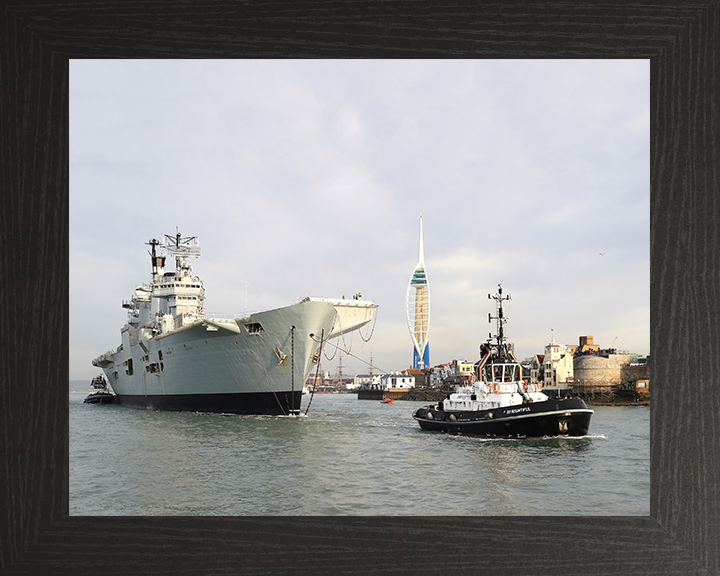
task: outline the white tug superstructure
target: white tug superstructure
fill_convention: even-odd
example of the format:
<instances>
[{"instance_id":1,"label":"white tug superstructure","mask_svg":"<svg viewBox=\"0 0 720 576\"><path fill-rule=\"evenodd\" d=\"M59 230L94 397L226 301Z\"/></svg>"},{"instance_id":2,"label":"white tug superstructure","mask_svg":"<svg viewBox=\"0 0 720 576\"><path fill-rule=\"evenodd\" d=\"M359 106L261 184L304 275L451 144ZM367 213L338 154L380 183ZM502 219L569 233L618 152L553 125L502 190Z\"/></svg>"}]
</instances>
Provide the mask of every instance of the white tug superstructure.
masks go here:
<instances>
[{"instance_id":1,"label":"white tug superstructure","mask_svg":"<svg viewBox=\"0 0 720 576\"><path fill-rule=\"evenodd\" d=\"M358 329L372 320L376 304L366 300L332 300L324 298L306 298L290 306L250 314L240 318L211 318L204 315L205 290L202 280L193 273L190 260L200 256L200 247L196 237L183 237L178 233L160 240L149 240L152 271L150 284L137 286L130 300L122 304L128 311L128 320L121 330L121 345L115 350L101 355L91 362L102 369L121 404L152 409L183 410L262 414L298 414L300 406L303 384L319 358L321 344L328 339ZM175 271L165 272L166 256L175 257Z\"/></svg>"},{"instance_id":2,"label":"white tug superstructure","mask_svg":"<svg viewBox=\"0 0 720 576\"><path fill-rule=\"evenodd\" d=\"M443 408L447 411L469 410L475 411L519 405L529 401L538 402L549 400L548 396L541 392L538 384L527 384L519 381L517 375L503 375L496 378L511 378L491 385L485 382L475 382L469 385L457 387L455 393L451 394L449 398L443 401ZM505 368L513 368L510 364Z\"/></svg>"}]
</instances>

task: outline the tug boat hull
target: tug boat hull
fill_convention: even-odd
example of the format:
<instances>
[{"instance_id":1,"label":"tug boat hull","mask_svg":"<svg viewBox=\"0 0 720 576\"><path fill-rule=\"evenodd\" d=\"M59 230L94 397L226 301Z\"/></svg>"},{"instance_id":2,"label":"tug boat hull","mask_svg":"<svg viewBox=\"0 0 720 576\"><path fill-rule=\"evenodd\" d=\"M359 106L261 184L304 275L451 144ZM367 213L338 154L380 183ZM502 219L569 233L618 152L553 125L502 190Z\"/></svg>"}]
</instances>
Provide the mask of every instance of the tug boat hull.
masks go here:
<instances>
[{"instance_id":1,"label":"tug boat hull","mask_svg":"<svg viewBox=\"0 0 720 576\"><path fill-rule=\"evenodd\" d=\"M89 395L84 399L84 403L95 404L111 404L115 402L116 398L113 394L108 392L106 393L94 393Z\"/></svg>"},{"instance_id":2,"label":"tug boat hull","mask_svg":"<svg viewBox=\"0 0 720 576\"><path fill-rule=\"evenodd\" d=\"M423 430L444 432L454 434L504 438L532 438L556 436L587 436L593 411L588 408L581 398L550 400L542 402L477 411L448 411L438 410L436 405L418 409L413 416Z\"/></svg>"}]
</instances>

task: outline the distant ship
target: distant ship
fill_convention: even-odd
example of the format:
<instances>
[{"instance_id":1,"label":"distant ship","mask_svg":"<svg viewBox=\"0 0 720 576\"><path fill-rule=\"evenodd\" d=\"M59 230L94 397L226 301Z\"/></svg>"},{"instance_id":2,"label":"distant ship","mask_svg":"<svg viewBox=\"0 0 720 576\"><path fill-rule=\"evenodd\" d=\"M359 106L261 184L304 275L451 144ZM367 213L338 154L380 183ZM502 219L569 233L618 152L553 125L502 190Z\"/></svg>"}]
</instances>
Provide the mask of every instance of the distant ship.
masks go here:
<instances>
[{"instance_id":1,"label":"distant ship","mask_svg":"<svg viewBox=\"0 0 720 576\"><path fill-rule=\"evenodd\" d=\"M589 409L582 399L575 397L552 399L542 392L539 384L529 383L522 378L522 369L504 335L504 325L508 318L504 317L502 302L510 297L503 296L502 288L499 284L497 294L488 297L496 300L498 330L495 343L490 339L481 348L482 357L475 365L475 381L467 382L457 387L456 391L438 404L417 409L413 416L423 430L437 431L478 436L509 438L530 438L558 436L582 436L587 435L593 411Z\"/></svg>"},{"instance_id":2,"label":"distant ship","mask_svg":"<svg viewBox=\"0 0 720 576\"><path fill-rule=\"evenodd\" d=\"M205 316L203 307L205 290L201 279L194 275L189 260L201 256L197 237L183 237L178 233L149 241L152 270L151 281L136 288L130 300L122 303L128 311L128 320L121 330L121 345L95 358L91 363L102 369L116 396L116 402L122 405L150 409L252 414L287 415L299 413L303 387L327 340L358 329L372 320L377 305L371 301L359 299L350 300L306 297L289 306L250 314L239 318L217 318ZM166 256L176 258L175 271L165 272Z\"/></svg>"},{"instance_id":3,"label":"distant ship","mask_svg":"<svg viewBox=\"0 0 720 576\"><path fill-rule=\"evenodd\" d=\"M84 399L84 403L97 404L109 404L114 403L115 398L108 386L102 374L101 374L92 379L88 396Z\"/></svg>"}]
</instances>

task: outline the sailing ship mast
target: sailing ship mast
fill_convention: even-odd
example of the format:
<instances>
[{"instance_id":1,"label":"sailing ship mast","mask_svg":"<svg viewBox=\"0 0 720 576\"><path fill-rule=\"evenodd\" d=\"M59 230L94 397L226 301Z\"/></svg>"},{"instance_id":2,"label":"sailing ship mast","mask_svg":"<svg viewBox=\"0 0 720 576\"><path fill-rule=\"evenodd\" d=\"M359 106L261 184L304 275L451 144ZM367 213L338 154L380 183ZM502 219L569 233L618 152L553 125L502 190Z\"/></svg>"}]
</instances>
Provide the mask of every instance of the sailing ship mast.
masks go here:
<instances>
[{"instance_id":1,"label":"sailing ship mast","mask_svg":"<svg viewBox=\"0 0 720 576\"><path fill-rule=\"evenodd\" d=\"M342 367L343 369L342 362L342 355L340 352L339 362L339 366L338 370L339 376L339 382L338 389L342 389L343 384L342 373Z\"/></svg>"}]
</instances>

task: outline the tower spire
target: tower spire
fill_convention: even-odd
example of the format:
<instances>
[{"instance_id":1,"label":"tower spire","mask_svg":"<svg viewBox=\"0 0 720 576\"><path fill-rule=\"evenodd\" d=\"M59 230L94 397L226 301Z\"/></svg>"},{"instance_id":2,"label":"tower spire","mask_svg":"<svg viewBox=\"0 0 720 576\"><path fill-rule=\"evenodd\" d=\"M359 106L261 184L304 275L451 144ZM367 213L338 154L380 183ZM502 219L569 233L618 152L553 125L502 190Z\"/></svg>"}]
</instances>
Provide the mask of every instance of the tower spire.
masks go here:
<instances>
[{"instance_id":1,"label":"tower spire","mask_svg":"<svg viewBox=\"0 0 720 576\"><path fill-rule=\"evenodd\" d=\"M420 228L419 251L419 265L424 268L424 259L423 236L423 231L422 216L422 212L420 215Z\"/></svg>"}]
</instances>

